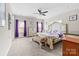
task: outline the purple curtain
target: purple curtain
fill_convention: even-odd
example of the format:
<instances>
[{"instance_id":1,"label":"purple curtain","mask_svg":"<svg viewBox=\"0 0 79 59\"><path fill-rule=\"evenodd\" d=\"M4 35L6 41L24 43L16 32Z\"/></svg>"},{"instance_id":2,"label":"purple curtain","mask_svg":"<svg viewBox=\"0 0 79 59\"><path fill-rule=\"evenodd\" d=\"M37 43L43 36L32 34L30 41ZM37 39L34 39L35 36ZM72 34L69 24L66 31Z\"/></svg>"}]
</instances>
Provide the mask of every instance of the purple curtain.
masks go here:
<instances>
[{"instance_id":1,"label":"purple curtain","mask_svg":"<svg viewBox=\"0 0 79 59\"><path fill-rule=\"evenodd\" d=\"M15 24L15 37L18 37L19 36L18 31L18 19L16 19Z\"/></svg>"},{"instance_id":2,"label":"purple curtain","mask_svg":"<svg viewBox=\"0 0 79 59\"><path fill-rule=\"evenodd\" d=\"M27 36L26 31L26 20L24 20L24 36L26 37Z\"/></svg>"},{"instance_id":3,"label":"purple curtain","mask_svg":"<svg viewBox=\"0 0 79 59\"><path fill-rule=\"evenodd\" d=\"M43 32L43 22L41 22L41 32Z\"/></svg>"},{"instance_id":4,"label":"purple curtain","mask_svg":"<svg viewBox=\"0 0 79 59\"><path fill-rule=\"evenodd\" d=\"M37 32L39 32L38 23L37 21Z\"/></svg>"}]
</instances>

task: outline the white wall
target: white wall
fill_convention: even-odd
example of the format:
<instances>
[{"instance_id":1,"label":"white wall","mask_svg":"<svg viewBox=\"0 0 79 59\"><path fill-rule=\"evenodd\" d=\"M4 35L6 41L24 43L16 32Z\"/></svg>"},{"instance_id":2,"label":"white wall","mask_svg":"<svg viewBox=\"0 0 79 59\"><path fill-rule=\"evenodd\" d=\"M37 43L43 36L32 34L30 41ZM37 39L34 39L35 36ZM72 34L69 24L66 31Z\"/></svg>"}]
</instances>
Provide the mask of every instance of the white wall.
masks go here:
<instances>
[{"instance_id":1,"label":"white wall","mask_svg":"<svg viewBox=\"0 0 79 59\"><path fill-rule=\"evenodd\" d=\"M0 27L0 55L5 56L3 55L7 55L9 49L11 44L11 30L8 30L8 12L10 11L9 4L6 4L6 19L5 23L6 23L4 27Z\"/></svg>"},{"instance_id":2,"label":"white wall","mask_svg":"<svg viewBox=\"0 0 79 59\"><path fill-rule=\"evenodd\" d=\"M68 24L68 32L72 34L79 34L79 9L73 9L73 10L63 13L60 14L54 17L49 18L47 22L48 22L47 25L49 25L54 22L61 20L63 20L61 21L65 24ZM77 16L77 21L69 21L69 16L76 15L77 13L78 18Z\"/></svg>"},{"instance_id":3,"label":"white wall","mask_svg":"<svg viewBox=\"0 0 79 59\"><path fill-rule=\"evenodd\" d=\"M39 3L36 4L36 3L35 4L32 4L32 3L28 4L27 3L12 3L12 4L10 4L12 8L12 10L14 14L18 14L18 15L24 15L24 16L34 16L34 17L37 17L41 19L41 18L45 20L45 28L47 30L46 22L52 23L54 20L59 20L60 19L61 20L62 19L62 20L68 20L68 17L73 14L72 13L75 13L76 11L72 11L73 9L79 9L79 3L74 3L72 4L72 3L64 3L63 5L62 3L55 3L54 5L53 3L48 3L47 5L46 3L41 3L40 5ZM48 10L48 12L45 17L42 16L42 17L36 14L36 15L34 14L32 14L36 12L37 13L38 11L37 12L38 8L41 8L45 10ZM69 32L72 31L75 33L76 30L76 33L78 33L78 30L76 29L75 30L71 30L69 29ZM76 22L76 25L78 25L78 22ZM71 28L71 25L69 25L69 28ZM78 28L78 27L74 27L74 28ZM71 22L72 24L73 22ZM53 21L50 21L53 20ZM68 11L70 11L68 12ZM66 14L66 13L68 13ZM55 17L55 16L57 16ZM48 21L48 20L50 20ZM75 22L74 23L75 24ZM69 24L71 24L69 23ZM49 18L49 19L48 19ZM65 22L65 21L64 21ZM68 21L69 22L69 21Z\"/></svg>"},{"instance_id":4,"label":"white wall","mask_svg":"<svg viewBox=\"0 0 79 59\"><path fill-rule=\"evenodd\" d=\"M79 8L79 3L10 3L11 6L14 14L22 15L27 16L33 16L41 19L45 19L45 20L51 17L57 16L57 15L70 10L74 9ZM40 8L44 11L46 11L47 9L48 13L46 13L46 16L40 16L37 14L32 14L34 13L38 13L38 9Z\"/></svg>"}]
</instances>

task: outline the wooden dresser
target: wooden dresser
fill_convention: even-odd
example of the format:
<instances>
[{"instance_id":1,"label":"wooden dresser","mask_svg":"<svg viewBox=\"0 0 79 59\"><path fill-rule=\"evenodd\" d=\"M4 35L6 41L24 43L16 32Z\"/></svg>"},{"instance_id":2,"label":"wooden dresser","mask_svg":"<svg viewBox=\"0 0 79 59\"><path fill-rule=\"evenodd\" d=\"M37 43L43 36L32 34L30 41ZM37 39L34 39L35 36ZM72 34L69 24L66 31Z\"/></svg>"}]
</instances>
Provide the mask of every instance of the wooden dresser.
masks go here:
<instances>
[{"instance_id":1,"label":"wooden dresser","mask_svg":"<svg viewBox=\"0 0 79 59\"><path fill-rule=\"evenodd\" d=\"M62 40L63 42L63 56L79 56L79 38L69 37L71 36L67 36Z\"/></svg>"}]
</instances>

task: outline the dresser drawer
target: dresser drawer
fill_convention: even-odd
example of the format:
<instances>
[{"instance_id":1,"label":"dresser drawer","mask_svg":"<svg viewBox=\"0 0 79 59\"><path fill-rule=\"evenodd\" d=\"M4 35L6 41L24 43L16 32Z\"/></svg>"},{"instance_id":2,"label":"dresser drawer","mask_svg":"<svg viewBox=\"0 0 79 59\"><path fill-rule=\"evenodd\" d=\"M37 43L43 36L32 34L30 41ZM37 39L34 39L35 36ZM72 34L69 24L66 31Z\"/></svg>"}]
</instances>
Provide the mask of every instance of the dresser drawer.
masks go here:
<instances>
[{"instance_id":1,"label":"dresser drawer","mask_svg":"<svg viewBox=\"0 0 79 59\"><path fill-rule=\"evenodd\" d=\"M76 43L64 40L63 41L63 55L66 56L78 56L79 54L79 45Z\"/></svg>"}]
</instances>

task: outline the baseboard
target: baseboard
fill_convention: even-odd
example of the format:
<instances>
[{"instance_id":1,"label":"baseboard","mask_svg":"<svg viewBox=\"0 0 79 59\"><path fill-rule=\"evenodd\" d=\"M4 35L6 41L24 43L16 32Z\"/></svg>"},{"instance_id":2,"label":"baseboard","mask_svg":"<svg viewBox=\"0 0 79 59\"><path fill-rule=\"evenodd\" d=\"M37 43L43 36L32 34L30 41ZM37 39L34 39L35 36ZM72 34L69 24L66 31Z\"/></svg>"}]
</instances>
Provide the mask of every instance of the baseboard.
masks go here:
<instances>
[{"instance_id":1,"label":"baseboard","mask_svg":"<svg viewBox=\"0 0 79 59\"><path fill-rule=\"evenodd\" d=\"M76 34L68 33L65 35L72 35L79 36L79 34Z\"/></svg>"},{"instance_id":2,"label":"baseboard","mask_svg":"<svg viewBox=\"0 0 79 59\"><path fill-rule=\"evenodd\" d=\"M12 41L11 41L8 48L6 53L5 56L7 56L12 44Z\"/></svg>"}]
</instances>

